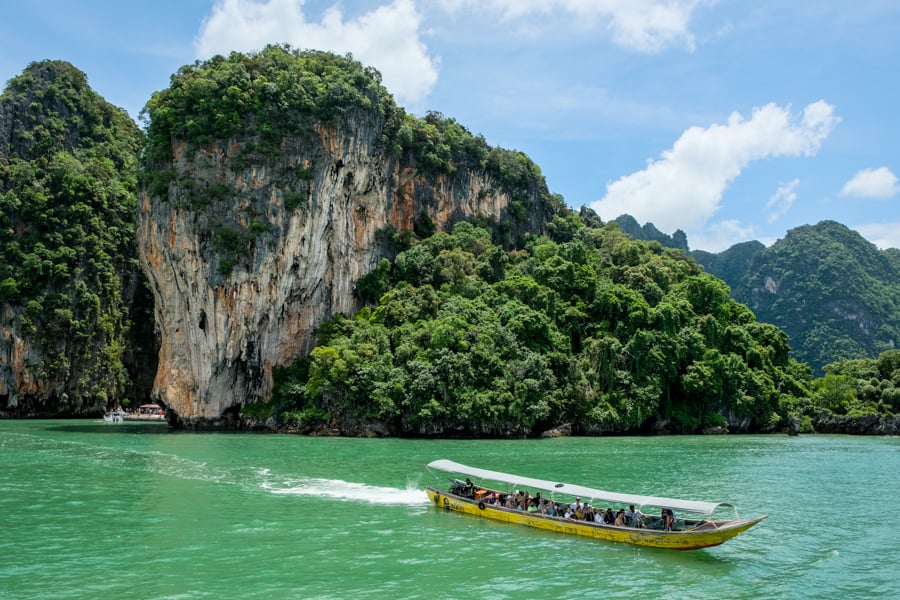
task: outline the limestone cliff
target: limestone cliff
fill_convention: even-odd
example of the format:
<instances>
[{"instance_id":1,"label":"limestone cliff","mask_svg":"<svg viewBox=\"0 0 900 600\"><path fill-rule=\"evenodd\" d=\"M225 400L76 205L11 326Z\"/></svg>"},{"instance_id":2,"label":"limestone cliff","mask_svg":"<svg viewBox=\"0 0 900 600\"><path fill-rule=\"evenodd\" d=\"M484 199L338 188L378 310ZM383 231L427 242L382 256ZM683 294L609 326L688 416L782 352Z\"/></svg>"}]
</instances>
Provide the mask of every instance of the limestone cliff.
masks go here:
<instances>
[{"instance_id":1,"label":"limestone cliff","mask_svg":"<svg viewBox=\"0 0 900 600\"><path fill-rule=\"evenodd\" d=\"M98 414L108 406L148 395L150 385L143 385L141 368L155 365L139 347L153 348L152 327L136 338L131 323L142 303L146 286L137 264L134 243L134 217L141 132L124 111L108 104L88 86L85 74L64 61L43 61L30 64L20 76L12 79L0 98L0 342L0 417L63 416ZM141 357L129 364L128 357Z\"/></svg>"},{"instance_id":2,"label":"limestone cliff","mask_svg":"<svg viewBox=\"0 0 900 600\"><path fill-rule=\"evenodd\" d=\"M379 84L377 73L342 57L270 47L258 55L237 55L182 69L170 88L156 95L148 106L150 144L147 182L139 200L137 246L154 294L161 345L154 394L183 426L200 427L228 425L242 405L269 398L273 366L288 364L311 349L317 324L337 313L351 313L360 307L353 286L390 251L390 233L410 231L423 222L441 228L456 220L479 216L537 227L553 209L540 174L521 154L496 152L451 121L432 116L430 123L404 114ZM192 108L211 98L206 110L227 113L234 104L255 107L235 112L231 119L191 132L183 126L184 119L203 118ZM211 82L188 103L184 99L202 78ZM523 177L511 178L508 167L527 162ZM469 150L461 150L459 139L447 140L450 130L464 135ZM258 86L259 78L281 82L278 90ZM506 212L513 205L519 216L511 221ZM244 104L232 100L228 95L242 95Z\"/></svg>"}]
</instances>

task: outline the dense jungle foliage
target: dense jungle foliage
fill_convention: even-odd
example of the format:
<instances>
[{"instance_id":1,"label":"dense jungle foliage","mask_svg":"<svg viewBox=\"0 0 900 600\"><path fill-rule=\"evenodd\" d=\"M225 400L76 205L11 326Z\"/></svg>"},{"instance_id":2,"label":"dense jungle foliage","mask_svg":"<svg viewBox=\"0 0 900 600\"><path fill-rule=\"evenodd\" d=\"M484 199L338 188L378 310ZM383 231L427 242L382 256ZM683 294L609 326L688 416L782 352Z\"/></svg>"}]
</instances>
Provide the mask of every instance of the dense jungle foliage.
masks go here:
<instances>
[{"instance_id":1,"label":"dense jungle foliage","mask_svg":"<svg viewBox=\"0 0 900 600\"><path fill-rule=\"evenodd\" d=\"M691 251L691 256L702 265L705 271L725 281L734 292L741 284L743 278L747 275L754 260L759 253L767 248L760 241L749 241L736 244L719 253L712 253L700 250Z\"/></svg>"},{"instance_id":2,"label":"dense jungle foliage","mask_svg":"<svg viewBox=\"0 0 900 600\"><path fill-rule=\"evenodd\" d=\"M415 435L529 435L568 423L578 433L635 432L648 430L693 431L728 423L744 431L771 430L784 423L807 393L809 370L790 358L786 334L774 326L757 322L749 309L731 299L725 283L704 273L680 251L629 239L614 225L587 228L577 214L569 213L550 224L551 237L535 236L522 250L507 252L492 243L489 232L467 223L457 223L451 233L438 233L423 240L359 281L358 293L375 301L351 318L339 317L321 326L318 345L308 358L281 372L272 405L249 410L272 412L285 423L303 429L370 422L383 423L388 432Z\"/></svg>"},{"instance_id":3,"label":"dense jungle foliage","mask_svg":"<svg viewBox=\"0 0 900 600\"><path fill-rule=\"evenodd\" d=\"M900 273L889 252L881 251L856 232L834 221L824 221L814 225L807 225L790 230L785 238L755 255L733 296L749 305L760 320L776 324L788 333L795 358L811 365L817 374L822 374L823 365L842 359L873 358L900 342Z\"/></svg>"},{"instance_id":4,"label":"dense jungle foliage","mask_svg":"<svg viewBox=\"0 0 900 600\"><path fill-rule=\"evenodd\" d=\"M832 414L856 416L867 414L900 414L900 350L889 350L881 354L878 358L846 359L824 366L825 376L814 381L811 387L812 408L826 410Z\"/></svg>"},{"instance_id":5,"label":"dense jungle foliage","mask_svg":"<svg viewBox=\"0 0 900 600\"><path fill-rule=\"evenodd\" d=\"M325 52L301 51L284 46L271 45L257 53L232 52L227 58L220 55L182 67L171 78L169 87L152 95L142 114L147 123L147 160L170 162L175 141L189 142L198 148L213 140L227 140L237 134L256 136L260 155L278 153L278 143L283 137L307 134L316 123L334 124L342 115L358 109L370 109L386 120L402 119L402 113L380 81L381 77L377 70L365 67L348 56L344 57Z\"/></svg>"},{"instance_id":6,"label":"dense jungle foliage","mask_svg":"<svg viewBox=\"0 0 900 600\"><path fill-rule=\"evenodd\" d=\"M76 405L84 398L103 404L106 398L120 398L128 380L122 360L129 321L128 307L123 302L123 290L136 288L139 271L135 245L135 219L138 161L143 135L126 112L110 105L90 89L83 73L64 61L44 61L30 64L21 75L10 80L0 99L0 305L15 309L4 314L16 320L19 334L41 349L42 364L29 365L38 379L57 383L60 387L50 392L66 413L66 398ZM8 337L1 344L13 343Z\"/></svg>"},{"instance_id":7,"label":"dense jungle foliage","mask_svg":"<svg viewBox=\"0 0 900 600\"><path fill-rule=\"evenodd\" d=\"M793 356L811 366L816 374L822 374L824 366L835 361L854 358L873 358L898 344L900 316L900 249L880 250L856 232L833 220L794 228L769 248L757 241L739 243L718 254L697 250L689 253L705 270L728 284L735 299L750 306L759 320L775 324L788 331ZM650 223L641 226L628 214L614 220L633 239L656 240L668 247L686 249L686 241L679 230L671 237L661 233Z\"/></svg>"}]
</instances>

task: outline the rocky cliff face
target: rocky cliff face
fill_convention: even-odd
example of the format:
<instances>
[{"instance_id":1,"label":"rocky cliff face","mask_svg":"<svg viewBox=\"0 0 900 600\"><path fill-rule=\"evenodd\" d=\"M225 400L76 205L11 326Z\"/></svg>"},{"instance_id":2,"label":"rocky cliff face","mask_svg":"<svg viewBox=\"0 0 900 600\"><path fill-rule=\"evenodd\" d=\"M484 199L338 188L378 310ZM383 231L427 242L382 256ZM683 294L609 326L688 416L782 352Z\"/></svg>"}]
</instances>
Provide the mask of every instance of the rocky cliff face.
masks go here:
<instances>
[{"instance_id":1,"label":"rocky cliff face","mask_svg":"<svg viewBox=\"0 0 900 600\"><path fill-rule=\"evenodd\" d=\"M313 348L316 325L337 313L352 313L360 307L353 291L356 280L371 271L389 251L386 232L412 229L419 220L430 221L439 228L457 220L480 215L499 219L514 198L486 169L460 167L449 172L424 174L418 167L414 153L389 153L384 144L388 117L375 107L350 110L328 123L318 121L305 131L277 137L274 151L260 153L257 134L248 127L227 138L196 144L173 137L171 161L156 164L157 172L166 174L164 187L145 189L139 199L138 242L141 260L154 292L161 345L153 395L173 412L173 419L188 427L229 426L242 405L269 398L273 367L290 363ZM532 206L547 189L536 186L520 200Z\"/></svg>"}]
</instances>

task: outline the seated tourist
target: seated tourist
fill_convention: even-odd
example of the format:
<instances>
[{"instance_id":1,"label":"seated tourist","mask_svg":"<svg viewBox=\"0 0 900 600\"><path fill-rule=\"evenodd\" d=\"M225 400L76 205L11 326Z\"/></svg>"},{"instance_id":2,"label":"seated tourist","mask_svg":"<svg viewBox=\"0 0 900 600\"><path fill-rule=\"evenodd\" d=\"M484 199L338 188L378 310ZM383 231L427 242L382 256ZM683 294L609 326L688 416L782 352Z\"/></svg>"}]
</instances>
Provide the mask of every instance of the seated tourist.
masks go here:
<instances>
[{"instance_id":1,"label":"seated tourist","mask_svg":"<svg viewBox=\"0 0 900 600\"><path fill-rule=\"evenodd\" d=\"M661 520L663 529L666 531L672 531L674 527L675 523L675 519L673 511L670 509L663 508L662 511Z\"/></svg>"},{"instance_id":2,"label":"seated tourist","mask_svg":"<svg viewBox=\"0 0 900 600\"><path fill-rule=\"evenodd\" d=\"M634 505L630 505L628 510L625 513L626 521L626 525L634 527L643 527L643 521L644 515L639 509L635 509Z\"/></svg>"}]
</instances>

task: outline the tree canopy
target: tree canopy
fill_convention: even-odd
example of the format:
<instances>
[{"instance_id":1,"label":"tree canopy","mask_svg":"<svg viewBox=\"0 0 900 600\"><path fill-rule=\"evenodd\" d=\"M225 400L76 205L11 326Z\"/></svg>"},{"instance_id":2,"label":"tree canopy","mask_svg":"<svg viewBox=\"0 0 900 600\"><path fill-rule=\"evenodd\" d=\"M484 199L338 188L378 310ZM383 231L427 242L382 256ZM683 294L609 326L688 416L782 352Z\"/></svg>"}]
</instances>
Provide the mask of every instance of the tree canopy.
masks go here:
<instances>
[{"instance_id":1,"label":"tree canopy","mask_svg":"<svg viewBox=\"0 0 900 600\"><path fill-rule=\"evenodd\" d=\"M508 252L493 244L488 231L462 221L449 233L438 233L417 243L361 280L358 289L374 302L352 317L340 316L320 327L318 344L309 357L290 370L281 372L271 411L302 429L377 422L393 433L406 435L527 436L567 423L578 433L647 431L652 428L690 432L728 423L744 430L767 430L784 421L806 394L809 371L789 357L788 337L775 326L758 323L748 308L731 299L726 284L702 271L680 251L629 239L615 226L586 227L573 212L550 225L561 237L533 236L522 250Z\"/></svg>"},{"instance_id":2,"label":"tree canopy","mask_svg":"<svg viewBox=\"0 0 900 600\"><path fill-rule=\"evenodd\" d=\"M30 64L21 75L10 80L0 99L0 283L0 304L14 307L12 324L21 336L40 349L41 363L30 367L39 379L55 383L54 395L69 397L76 406L82 398L92 403L120 397L127 379L122 360L130 318L123 294L126 289L134 290L139 276L135 245L135 220L138 159L143 140L139 129L125 112L104 102L87 84L85 74L64 61L44 61Z\"/></svg>"}]
</instances>

